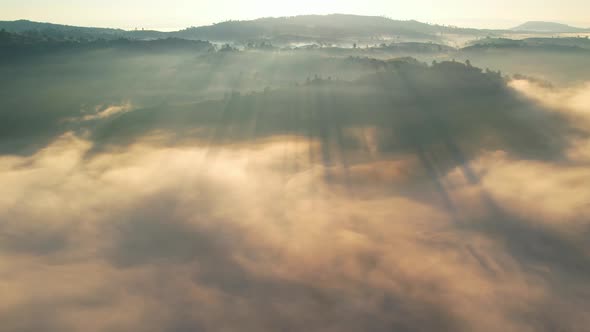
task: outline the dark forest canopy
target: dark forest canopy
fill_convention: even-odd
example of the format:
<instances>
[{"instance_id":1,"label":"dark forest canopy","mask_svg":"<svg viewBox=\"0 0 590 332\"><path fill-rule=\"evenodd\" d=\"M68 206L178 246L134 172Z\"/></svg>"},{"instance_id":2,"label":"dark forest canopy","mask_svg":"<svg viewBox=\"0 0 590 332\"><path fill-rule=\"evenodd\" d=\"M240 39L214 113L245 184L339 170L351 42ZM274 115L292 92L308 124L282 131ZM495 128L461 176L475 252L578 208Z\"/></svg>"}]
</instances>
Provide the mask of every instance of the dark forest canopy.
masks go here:
<instances>
[{"instance_id":1,"label":"dark forest canopy","mask_svg":"<svg viewBox=\"0 0 590 332\"><path fill-rule=\"evenodd\" d=\"M558 82L582 81L590 76L589 56L590 42L587 37L574 37L548 38L538 37L521 39L495 38L480 38L461 48L432 42L384 41L373 41L369 43L361 43L353 40L341 45L316 39L298 44L276 43L269 39L246 39L228 43L220 43L172 37L149 39L138 39L113 35L108 38L97 37L89 38L81 36L75 37L38 31L11 32L0 29L0 61L19 61L24 57L33 57L69 53L83 53L93 50L115 50L148 55L157 53L172 54L179 52L188 52L196 55L206 52L256 52L294 54L300 57L311 56L342 57L367 57L381 60L406 56L414 57L424 62L440 61L456 59L462 61L470 60L482 67L500 70L510 74L527 74Z\"/></svg>"},{"instance_id":2,"label":"dark forest canopy","mask_svg":"<svg viewBox=\"0 0 590 332\"><path fill-rule=\"evenodd\" d=\"M206 41L188 40L176 38L171 38L148 40L138 40L126 38L108 39L99 38L97 39L87 39L83 37L75 38L61 38L54 35L35 32L11 33L4 30L0 30L0 60L5 59L13 59L25 56L41 56L54 53L67 51L72 52L83 52L91 50L106 49L115 49L148 53L152 52L175 51L191 51L200 52L214 49L214 45Z\"/></svg>"},{"instance_id":3,"label":"dark forest canopy","mask_svg":"<svg viewBox=\"0 0 590 332\"><path fill-rule=\"evenodd\" d=\"M567 52L586 51L590 51L590 38L586 37L574 37L552 38L535 37L533 38L527 38L519 40L503 38L487 38L475 41L471 43L472 45L466 47L462 50L467 51L481 49L518 49L536 51L534 50L544 51Z\"/></svg>"},{"instance_id":4,"label":"dark forest canopy","mask_svg":"<svg viewBox=\"0 0 590 332\"><path fill-rule=\"evenodd\" d=\"M453 140L464 147L467 154L486 147L504 148L534 158L557 154L563 146L567 126L565 122L517 97L506 85L505 79L497 72L485 71L467 64L449 61L428 65L411 58L381 60L359 57L325 60L321 57L303 59L284 55L271 70L259 66L247 52L226 55L206 54L198 59L145 57L132 56L109 63L114 55L101 52L100 59L84 55L86 69L79 69L71 59L71 65L60 66L61 78L26 77L26 69L18 69L20 79L4 91L2 119L2 140L5 151L26 151L78 125L91 132L97 146L129 143L154 131L165 131L183 138L204 139L213 130L228 131L220 143L289 134L315 137L326 141L328 148L334 144L359 145L345 133L356 127L378 128L381 149L385 152L406 152L419 147L427 150L442 140ZM126 98L141 109L107 118L81 112L80 108L91 100L120 100ZM228 80L218 82L221 94L211 92L212 77L201 76L208 71L203 65L220 68ZM298 61L319 64L306 73L300 71L299 78L290 72ZM167 68L143 72L143 68L172 61ZM26 97L28 87L44 93L34 98ZM40 114L35 111L39 104L45 104L46 111ZM71 122L65 120L85 117L92 120ZM276 75L290 77L297 80L277 80ZM168 71L173 75L169 80L159 75ZM260 92L261 88L266 85L274 87ZM235 67L237 63L245 63L245 67ZM122 82L135 77L131 84ZM179 75L174 72L186 72L187 76ZM70 97L62 100L63 93ZM177 102L170 98L176 95Z\"/></svg>"}]
</instances>

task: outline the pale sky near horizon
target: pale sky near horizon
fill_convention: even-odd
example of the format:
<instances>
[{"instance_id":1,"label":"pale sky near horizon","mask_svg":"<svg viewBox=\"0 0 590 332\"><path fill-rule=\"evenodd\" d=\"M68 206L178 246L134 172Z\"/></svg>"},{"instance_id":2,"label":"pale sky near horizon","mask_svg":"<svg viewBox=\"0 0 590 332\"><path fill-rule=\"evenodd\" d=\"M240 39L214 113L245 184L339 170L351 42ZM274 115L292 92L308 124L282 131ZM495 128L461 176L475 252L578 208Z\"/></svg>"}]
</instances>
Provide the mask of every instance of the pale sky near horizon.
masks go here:
<instances>
[{"instance_id":1,"label":"pale sky near horizon","mask_svg":"<svg viewBox=\"0 0 590 332\"><path fill-rule=\"evenodd\" d=\"M338 13L386 16L391 18L404 20L413 19L424 22L482 28L509 28L524 22L534 20L552 21L583 27L590 27L590 0L438 0L365 0L361 1L343 0L298 0L284 1L262 0L225 0L203 1L175 0L159 1L132 0L0 0L0 20L27 19L37 21L83 26L112 27L128 29L139 28L173 30L192 26L205 25L232 19L241 20L272 16L289 16L305 14L321 14Z\"/></svg>"}]
</instances>

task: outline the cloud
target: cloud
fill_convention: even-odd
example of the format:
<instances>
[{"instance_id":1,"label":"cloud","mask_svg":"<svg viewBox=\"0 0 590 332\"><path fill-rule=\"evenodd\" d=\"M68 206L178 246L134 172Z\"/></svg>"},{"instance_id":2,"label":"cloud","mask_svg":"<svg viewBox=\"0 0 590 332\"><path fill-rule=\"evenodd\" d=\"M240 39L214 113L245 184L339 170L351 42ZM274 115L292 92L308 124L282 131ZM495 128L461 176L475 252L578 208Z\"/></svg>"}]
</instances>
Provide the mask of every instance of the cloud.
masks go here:
<instances>
[{"instance_id":1,"label":"cloud","mask_svg":"<svg viewBox=\"0 0 590 332\"><path fill-rule=\"evenodd\" d=\"M523 79L518 80L513 80L508 84L513 88L526 96L531 98L555 110L573 113L578 116L590 119L590 82L582 83L572 87L564 88L547 86L534 81Z\"/></svg>"},{"instance_id":2,"label":"cloud","mask_svg":"<svg viewBox=\"0 0 590 332\"><path fill-rule=\"evenodd\" d=\"M588 243L569 231L571 225L585 231L583 210L575 210L588 194L570 183L583 181L587 172L579 167L556 166L548 162L514 160L504 154L484 155L473 162L473 168L481 177L481 186L469 183L460 169L450 171L441 181L464 218L459 220L445 208L413 155L357 164L346 172L340 165L324 166L310 159L309 149L322 149L317 142L283 136L236 146L217 146L213 152L204 145L166 146L153 139L139 139L131 146L88 156L92 143L70 132L30 157L0 157L0 179L7 193L0 201L3 239L11 239L0 247L3 298L0 314L4 326L12 331L63 330L115 331L256 330L336 330L341 331L444 330L516 331L551 330L551 326L581 331L589 319L583 308L589 303L583 281L570 270L552 270L546 259L565 260L560 251L550 254L515 251L514 242L536 241L508 233L516 227L549 229L550 234L567 234L561 238L588 260ZM484 219L496 217L485 204L475 204L482 189L494 198L514 227L489 230ZM329 182L324 182L326 171L334 175ZM351 188L344 185L348 178L356 182ZM548 310L556 305L563 309L553 312ZM545 181L530 183L542 175ZM557 287L567 281L568 288Z\"/></svg>"},{"instance_id":3,"label":"cloud","mask_svg":"<svg viewBox=\"0 0 590 332\"><path fill-rule=\"evenodd\" d=\"M567 87L555 87L544 85L532 80L521 79L510 81L509 86L525 96L543 105L553 111L564 115L570 119L571 126L576 128L585 134L575 139L568 149L567 154L569 160L579 162L585 165L590 161L590 139L588 139L588 133L590 122L590 81L573 86Z\"/></svg>"},{"instance_id":4,"label":"cloud","mask_svg":"<svg viewBox=\"0 0 590 332\"><path fill-rule=\"evenodd\" d=\"M131 111L133 107L129 101L125 103L120 105L113 105L105 107L96 107L95 110L96 112L93 114L86 115L81 118L85 121L107 118L119 114Z\"/></svg>"}]
</instances>

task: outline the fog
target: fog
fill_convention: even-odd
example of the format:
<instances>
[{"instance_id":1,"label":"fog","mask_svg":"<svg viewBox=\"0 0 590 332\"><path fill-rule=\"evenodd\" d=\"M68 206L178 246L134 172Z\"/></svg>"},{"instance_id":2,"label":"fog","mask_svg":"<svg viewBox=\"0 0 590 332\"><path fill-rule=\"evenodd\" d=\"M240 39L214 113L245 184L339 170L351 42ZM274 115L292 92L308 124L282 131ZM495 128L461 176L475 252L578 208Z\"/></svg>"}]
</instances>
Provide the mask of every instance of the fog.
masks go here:
<instances>
[{"instance_id":1,"label":"fog","mask_svg":"<svg viewBox=\"0 0 590 332\"><path fill-rule=\"evenodd\" d=\"M0 64L0 278L2 331L501 331L585 331L590 324L590 241L590 108L590 79L582 69L569 79L552 58L539 67L546 75L527 71L533 63L514 64L503 73L522 74L514 78L495 71L502 66L501 56L464 62L454 51L401 54L382 49L200 50L141 50L110 47L65 51L8 59Z\"/></svg>"}]
</instances>

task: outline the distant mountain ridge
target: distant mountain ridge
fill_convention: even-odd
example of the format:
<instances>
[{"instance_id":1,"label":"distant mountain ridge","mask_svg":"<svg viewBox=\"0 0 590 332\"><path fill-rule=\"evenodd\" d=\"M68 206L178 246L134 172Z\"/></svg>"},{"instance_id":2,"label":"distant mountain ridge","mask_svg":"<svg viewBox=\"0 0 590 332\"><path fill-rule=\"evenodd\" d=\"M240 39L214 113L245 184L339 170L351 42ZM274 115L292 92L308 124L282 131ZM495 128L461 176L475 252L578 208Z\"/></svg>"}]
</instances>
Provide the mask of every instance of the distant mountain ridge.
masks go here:
<instances>
[{"instance_id":1,"label":"distant mountain ridge","mask_svg":"<svg viewBox=\"0 0 590 332\"><path fill-rule=\"evenodd\" d=\"M261 44L282 46L307 45L350 47L355 43L359 47L370 47L413 42L421 43L448 44L453 40L446 37L460 35L477 40L486 39L485 47L505 47L505 43L489 42L495 38L526 32L537 33L584 33L590 30L552 22L530 21L509 30L492 30L461 28L423 23L414 20L402 21L379 16L365 16L342 14L304 15L288 17L271 17L240 21L227 21L206 26L192 27L177 31L165 32L150 30L128 30L109 28L82 27L22 20L14 21L0 21L0 30L22 35L30 40L65 41L89 41L104 40L111 41L119 39L146 40L177 38L189 40L205 40L218 43L233 43L244 46ZM560 41L559 47L579 47L586 48L584 41ZM539 42L529 42L522 44L528 47L532 45L539 46ZM547 43L543 41L543 47L547 47Z\"/></svg>"},{"instance_id":2,"label":"distant mountain ridge","mask_svg":"<svg viewBox=\"0 0 590 332\"><path fill-rule=\"evenodd\" d=\"M152 30L132 30L130 31L121 29L111 28L83 27L33 21L25 20L17 20L15 21L0 21L0 30L3 30L14 33L37 34L43 34L53 38L68 38L105 39L129 38L138 39L146 38L147 39L164 38L168 37L166 33Z\"/></svg>"},{"instance_id":3,"label":"distant mountain ridge","mask_svg":"<svg viewBox=\"0 0 590 332\"><path fill-rule=\"evenodd\" d=\"M547 33L567 33L586 32L590 32L590 28L587 29L570 26L570 25L553 22L535 21L529 21L511 29L511 30L515 31L519 31Z\"/></svg>"},{"instance_id":4,"label":"distant mountain ridge","mask_svg":"<svg viewBox=\"0 0 590 332\"><path fill-rule=\"evenodd\" d=\"M234 21L232 20L204 26L191 27L178 31L164 32L153 30L128 30L113 28L84 27L24 20L8 21L0 21L0 29L16 33L37 32L64 37L89 37L110 39L115 38L153 39L158 38L175 37L191 39L230 40L284 37L316 38L326 36L331 38L352 37L366 38L387 36L392 37L408 37L416 39L433 40L440 39L440 34L465 34L479 36L491 33L506 32L568 33L585 32L590 32L590 28L581 28L555 22L535 21L529 21L508 30L496 30L454 27L423 23L415 20L395 20L380 16L367 16L344 14L331 14L327 15L304 15L288 17L270 17L251 20Z\"/></svg>"},{"instance_id":5,"label":"distant mountain ridge","mask_svg":"<svg viewBox=\"0 0 590 332\"><path fill-rule=\"evenodd\" d=\"M256 38L272 36L296 36L312 38L317 37L326 37L335 38L354 37L363 38L381 36L398 36L411 37L419 39L438 39L437 34L444 32L467 33L477 33L478 29L470 29L454 28L423 23L413 20L405 21L393 20L385 17L375 16L365 16L341 14L332 14L328 15L305 15L290 17L264 18L248 21L231 21L214 24L209 26L193 27L174 33L182 37L189 37L206 38L212 36L216 38L225 39L236 34L240 35L244 38Z\"/></svg>"},{"instance_id":6,"label":"distant mountain ridge","mask_svg":"<svg viewBox=\"0 0 590 332\"><path fill-rule=\"evenodd\" d=\"M25 20L13 21L0 21L0 29L4 29L9 32L24 33L38 32L61 37L114 39L119 38L151 39L171 37L190 39L224 41L242 41L256 39L264 39L294 42L324 41L355 40L366 42L388 39L392 40L396 39L426 41L436 41L441 39L441 35L448 33L457 34L484 35L490 31L476 29L460 28L422 23L414 20L400 21L378 16L365 16L341 14L329 15L306 15L289 17L263 18L246 21L227 21L206 26L192 27L183 30L170 32L163 32L148 30L135 30L131 31L119 29L83 27L34 22Z\"/></svg>"},{"instance_id":7,"label":"distant mountain ridge","mask_svg":"<svg viewBox=\"0 0 590 332\"><path fill-rule=\"evenodd\" d=\"M226 40L238 35L243 39L269 38L292 39L320 39L324 38L333 40L344 39L356 39L365 41L373 39L392 39L401 38L419 40L437 41L441 39L441 34L448 33L478 35L487 34L485 30L462 28L428 24L413 20L401 21L379 16L366 16L342 14L332 14L328 15L304 15L288 17L278 17L264 18L248 21L228 21L207 26L193 27L173 33L175 36L183 38L218 39Z\"/></svg>"},{"instance_id":8,"label":"distant mountain ridge","mask_svg":"<svg viewBox=\"0 0 590 332\"><path fill-rule=\"evenodd\" d=\"M588 54L590 51L590 38L586 37L564 37L560 38L538 37L533 38L518 39L496 38L488 38L472 42L471 45L462 49L463 52L473 52L489 50L496 50L505 51L510 50L524 52L558 52L562 54L569 53Z\"/></svg>"},{"instance_id":9,"label":"distant mountain ridge","mask_svg":"<svg viewBox=\"0 0 590 332\"><path fill-rule=\"evenodd\" d=\"M109 28L83 27L50 23L32 21L23 19L22 20L8 21L0 21L0 29L4 29L10 32L20 32L36 30L53 29L66 29L71 30L90 31L113 32L111 33L125 31L121 29Z\"/></svg>"}]
</instances>

